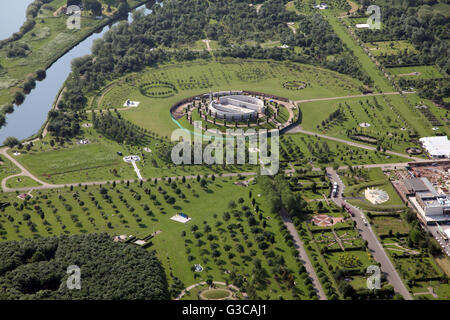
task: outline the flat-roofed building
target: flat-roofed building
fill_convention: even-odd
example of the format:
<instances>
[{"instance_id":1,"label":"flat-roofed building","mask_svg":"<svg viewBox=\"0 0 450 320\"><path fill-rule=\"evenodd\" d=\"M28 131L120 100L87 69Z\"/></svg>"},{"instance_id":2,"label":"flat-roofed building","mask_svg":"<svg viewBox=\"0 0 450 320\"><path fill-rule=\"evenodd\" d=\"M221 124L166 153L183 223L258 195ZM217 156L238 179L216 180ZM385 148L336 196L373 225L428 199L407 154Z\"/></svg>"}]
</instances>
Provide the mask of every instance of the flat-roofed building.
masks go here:
<instances>
[{"instance_id":1,"label":"flat-roofed building","mask_svg":"<svg viewBox=\"0 0 450 320\"><path fill-rule=\"evenodd\" d=\"M425 137L420 139L420 143L421 142L424 149L426 150L430 157L435 158L450 158L450 141L447 136L436 136L432 137Z\"/></svg>"}]
</instances>

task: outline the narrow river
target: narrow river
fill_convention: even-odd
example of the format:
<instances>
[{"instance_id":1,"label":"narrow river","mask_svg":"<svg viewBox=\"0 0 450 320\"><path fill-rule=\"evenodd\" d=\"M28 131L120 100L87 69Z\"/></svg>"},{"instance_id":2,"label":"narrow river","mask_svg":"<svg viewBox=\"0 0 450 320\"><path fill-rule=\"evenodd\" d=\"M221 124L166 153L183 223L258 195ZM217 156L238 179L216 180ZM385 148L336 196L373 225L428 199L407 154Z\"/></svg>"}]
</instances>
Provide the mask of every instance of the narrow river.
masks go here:
<instances>
[{"instance_id":1,"label":"narrow river","mask_svg":"<svg viewBox=\"0 0 450 320\"><path fill-rule=\"evenodd\" d=\"M33 3L33 0L0 0L0 40L3 40L9 37L14 33L18 31L22 25L26 20L26 10L29 4Z\"/></svg>"},{"instance_id":2,"label":"narrow river","mask_svg":"<svg viewBox=\"0 0 450 320\"><path fill-rule=\"evenodd\" d=\"M94 40L102 37L105 32L109 30L109 27L105 27L102 32L93 34L75 47L53 64L47 71L47 77L42 81L36 83L36 87L30 94L26 96L25 102L19 106L15 106L14 113L6 115L6 125L0 129L0 145L8 136L14 136L20 140L25 139L37 133L45 122L49 111L60 89L67 78L71 70L71 61L75 58L91 53L91 48ZM150 11L143 5L135 10L144 9L147 15ZM132 21L132 14L130 13L128 21ZM12 20L10 15L7 20ZM5 0L0 0L2 4Z\"/></svg>"}]
</instances>

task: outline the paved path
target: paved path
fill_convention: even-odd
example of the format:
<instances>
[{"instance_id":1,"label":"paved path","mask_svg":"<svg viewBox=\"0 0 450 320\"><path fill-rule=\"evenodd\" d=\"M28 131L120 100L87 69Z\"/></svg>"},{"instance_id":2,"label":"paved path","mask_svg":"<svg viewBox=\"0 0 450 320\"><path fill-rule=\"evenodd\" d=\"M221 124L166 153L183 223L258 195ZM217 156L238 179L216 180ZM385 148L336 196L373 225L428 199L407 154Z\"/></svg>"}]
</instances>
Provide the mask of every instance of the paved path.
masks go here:
<instances>
[{"instance_id":1,"label":"paved path","mask_svg":"<svg viewBox=\"0 0 450 320\"><path fill-rule=\"evenodd\" d=\"M144 180L142 176L138 167L137 166L135 161L132 161L132 164L137 175L139 180Z\"/></svg>"},{"instance_id":2,"label":"paved path","mask_svg":"<svg viewBox=\"0 0 450 320\"><path fill-rule=\"evenodd\" d=\"M373 151L377 151L376 147L371 146L360 143L347 140L318 133L310 131L304 130L299 124L287 130L286 133L301 133L317 137L342 143L355 147ZM409 158L413 161L421 161L425 159L415 157L411 157L407 154L402 153L388 150L387 149L384 153L401 157L405 158Z\"/></svg>"},{"instance_id":3,"label":"paved path","mask_svg":"<svg viewBox=\"0 0 450 320\"><path fill-rule=\"evenodd\" d=\"M283 222L293 238L295 247L299 254L299 258L301 263L305 266L307 274L311 279L316 292L320 300L328 300L315 271L304 247L304 245L300 238L296 229L291 219L285 209L283 209L280 214Z\"/></svg>"},{"instance_id":4,"label":"paved path","mask_svg":"<svg viewBox=\"0 0 450 320\"><path fill-rule=\"evenodd\" d=\"M362 210L347 203L342 197L342 193L344 186L341 179L340 179L335 171L331 168L327 168L327 172L329 175L331 182L337 182L339 186L339 192L338 197L332 199L339 206L346 204L349 206L354 214L351 218L356 222L356 227L362 238L368 242L368 248L375 260L380 263L381 269L386 275L388 282L393 286L395 291L403 296L405 300L414 300L402 281L398 273L375 234L369 222L367 225L363 222L364 215Z\"/></svg>"},{"instance_id":5,"label":"paved path","mask_svg":"<svg viewBox=\"0 0 450 320\"><path fill-rule=\"evenodd\" d=\"M392 95L398 95L401 93L399 92L388 92L384 93L374 93L368 94L352 95L335 97L323 98L316 98L312 99L300 100L295 101L296 104L303 103L321 101L326 101L344 99L355 98L359 98L375 96ZM401 92L404 94L412 94L416 92L414 92Z\"/></svg>"},{"instance_id":6,"label":"paved path","mask_svg":"<svg viewBox=\"0 0 450 320\"><path fill-rule=\"evenodd\" d=\"M295 27L294 23L290 22L288 23L287 24L287 25L292 31L294 35L297 34L297 31Z\"/></svg>"},{"instance_id":7,"label":"paved path","mask_svg":"<svg viewBox=\"0 0 450 320\"><path fill-rule=\"evenodd\" d=\"M201 286L206 285L206 282L199 282L201 283L194 284L184 289L175 299L175 300L179 300L188 292L198 286ZM248 297L246 293L241 291L239 288L231 284L228 285L224 282L213 281L213 284L218 285L226 286L235 290L236 291L241 293L246 300Z\"/></svg>"},{"instance_id":8,"label":"paved path","mask_svg":"<svg viewBox=\"0 0 450 320\"><path fill-rule=\"evenodd\" d=\"M2 188L4 192L24 191L37 188L50 188L55 187L55 185L49 184L37 178L33 175L24 167L12 156L6 152L10 149L8 148L4 148L0 149L0 154L1 154L10 160L15 165L21 170L21 172L17 174L6 177L2 180ZM30 188L31 187L25 188L8 188L6 185L7 180L11 179L10 178L16 177L19 176L26 176L36 181L42 185L40 187Z\"/></svg>"},{"instance_id":9,"label":"paved path","mask_svg":"<svg viewBox=\"0 0 450 320\"><path fill-rule=\"evenodd\" d=\"M201 40L206 44L207 50L207 51L211 52L212 50L210 46L210 40L208 39L203 39L205 40Z\"/></svg>"}]
</instances>

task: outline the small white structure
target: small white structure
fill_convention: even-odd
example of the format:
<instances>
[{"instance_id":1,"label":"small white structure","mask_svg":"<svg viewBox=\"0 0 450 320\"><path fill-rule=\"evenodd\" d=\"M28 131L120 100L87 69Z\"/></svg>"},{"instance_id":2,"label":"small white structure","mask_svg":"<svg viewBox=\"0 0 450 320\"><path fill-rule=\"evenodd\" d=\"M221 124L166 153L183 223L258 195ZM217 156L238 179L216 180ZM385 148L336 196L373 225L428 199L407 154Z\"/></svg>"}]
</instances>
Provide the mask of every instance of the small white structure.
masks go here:
<instances>
[{"instance_id":1,"label":"small white structure","mask_svg":"<svg viewBox=\"0 0 450 320\"><path fill-rule=\"evenodd\" d=\"M368 24L356 24L356 25L355 27L359 29L370 29L370 25Z\"/></svg>"},{"instance_id":2,"label":"small white structure","mask_svg":"<svg viewBox=\"0 0 450 320\"><path fill-rule=\"evenodd\" d=\"M119 235L121 236L116 236L113 238L114 242L122 242L126 240L127 238L127 236L125 235Z\"/></svg>"},{"instance_id":3,"label":"small white structure","mask_svg":"<svg viewBox=\"0 0 450 320\"><path fill-rule=\"evenodd\" d=\"M375 205L381 204L386 202L389 200L389 196L386 191L378 189L372 188L367 188L365 191L365 198L370 202Z\"/></svg>"},{"instance_id":4,"label":"small white structure","mask_svg":"<svg viewBox=\"0 0 450 320\"><path fill-rule=\"evenodd\" d=\"M138 107L140 104L141 103L137 101L133 101L127 100L124 104L123 106L126 107Z\"/></svg>"},{"instance_id":5,"label":"small white structure","mask_svg":"<svg viewBox=\"0 0 450 320\"><path fill-rule=\"evenodd\" d=\"M321 5L314 5L313 7L316 9L322 10L330 8L329 7L327 4L323 3L319 4Z\"/></svg>"},{"instance_id":6,"label":"small white structure","mask_svg":"<svg viewBox=\"0 0 450 320\"><path fill-rule=\"evenodd\" d=\"M449 141L447 136L435 136L433 137L425 137L420 139L420 143L421 142L423 147L432 158L450 158L450 141Z\"/></svg>"},{"instance_id":7,"label":"small white structure","mask_svg":"<svg viewBox=\"0 0 450 320\"><path fill-rule=\"evenodd\" d=\"M445 234L446 234L448 239L450 239L450 228L448 228L444 230Z\"/></svg>"},{"instance_id":8,"label":"small white structure","mask_svg":"<svg viewBox=\"0 0 450 320\"><path fill-rule=\"evenodd\" d=\"M130 155L132 156L127 156L123 158L125 162L130 163L132 164L137 175L139 179L140 180L144 180L141 174L139 169L136 164L137 161L140 161L140 157L136 155Z\"/></svg>"},{"instance_id":9,"label":"small white structure","mask_svg":"<svg viewBox=\"0 0 450 320\"><path fill-rule=\"evenodd\" d=\"M195 272L201 272L203 271L203 267L199 264L195 264L194 266L195 270Z\"/></svg>"},{"instance_id":10,"label":"small white structure","mask_svg":"<svg viewBox=\"0 0 450 320\"><path fill-rule=\"evenodd\" d=\"M151 153L152 152L150 148L146 147L144 147L144 151L148 153Z\"/></svg>"},{"instance_id":11,"label":"small white structure","mask_svg":"<svg viewBox=\"0 0 450 320\"><path fill-rule=\"evenodd\" d=\"M363 128L367 128L371 126L371 124L367 123L362 123L358 125Z\"/></svg>"},{"instance_id":12,"label":"small white structure","mask_svg":"<svg viewBox=\"0 0 450 320\"><path fill-rule=\"evenodd\" d=\"M138 240L134 242L136 245L143 246L146 244L146 241L142 240Z\"/></svg>"},{"instance_id":13,"label":"small white structure","mask_svg":"<svg viewBox=\"0 0 450 320\"><path fill-rule=\"evenodd\" d=\"M130 163L140 161L140 157L136 155L129 155L131 156L127 156L123 158L124 161L128 163Z\"/></svg>"},{"instance_id":14,"label":"small white structure","mask_svg":"<svg viewBox=\"0 0 450 320\"><path fill-rule=\"evenodd\" d=\"M178 215L176 215L172 217L171 216L171 220L185 224L191 220L191 218L186 216L187 215L176 214Z\"/></svg>"}]
</instances>

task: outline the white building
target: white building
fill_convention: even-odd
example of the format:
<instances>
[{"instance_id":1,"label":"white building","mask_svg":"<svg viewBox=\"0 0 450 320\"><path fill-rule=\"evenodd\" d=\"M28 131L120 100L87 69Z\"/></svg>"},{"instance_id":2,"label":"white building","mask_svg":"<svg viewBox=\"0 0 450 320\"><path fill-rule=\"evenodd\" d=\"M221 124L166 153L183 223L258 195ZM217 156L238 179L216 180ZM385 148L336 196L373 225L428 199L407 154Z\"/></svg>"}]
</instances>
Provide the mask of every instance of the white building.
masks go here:
<instances>
[{"instance_id":1,"label":"white building","mask_svg":"<svg viewBox=\"0 0 450 320\"><path fill-rule=\"evenodd\" d=\"M264 113L265 109L264 102L257 98L248 96L240 95L227 95L211 101L208 107L208 109L211 115L216 118L229 120L233 121L246 120L251 118L255 119L258 117L258 113Z\"/></svg>"},{"instance_id":2,"label":"white building","mask_svg":"<svg viewBox=\"0 0 450 320\"><path fill-rule=\"evenodd\" d=\"M368 24L356 24L356 28L361 29L370 29L370 25Z\"/></svg>"},{"instance_id":3,"label":"white building","mask_svg":"<svg viewBox=\"0 0 450 320\"><path fill-rule=\"evenodd\" d=\"M314 5L313 7L317 9L324 10L324 9L328 9L329 7L327 4L323 3L319 4L321 5Z\"/></svg>"},{"instance_id":4,"label":"white building","mask_svg":"<svg viewBox=\"0 0 450 320\"><path fill-rule=\"evenodd\" d=\"M435 136L433 137L425 137L420 139L420 143L421 142L423 147L432 158L450 158L450 141L449 141L447 136Z\"/></svg>"}]
</instances>

